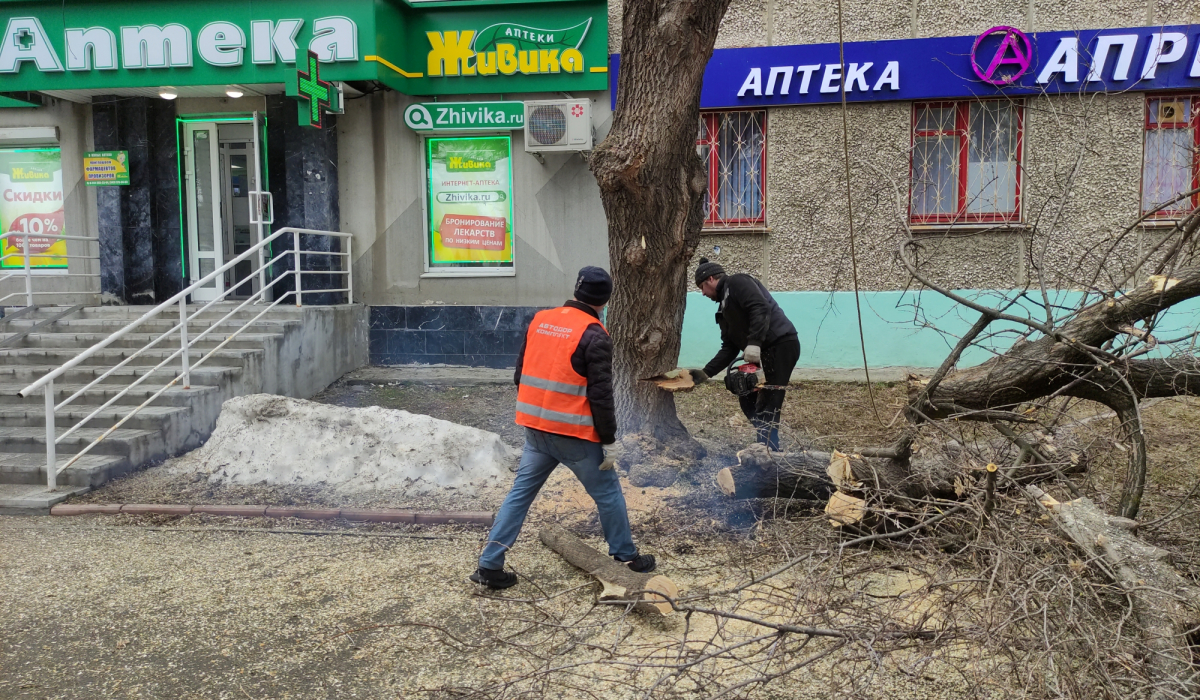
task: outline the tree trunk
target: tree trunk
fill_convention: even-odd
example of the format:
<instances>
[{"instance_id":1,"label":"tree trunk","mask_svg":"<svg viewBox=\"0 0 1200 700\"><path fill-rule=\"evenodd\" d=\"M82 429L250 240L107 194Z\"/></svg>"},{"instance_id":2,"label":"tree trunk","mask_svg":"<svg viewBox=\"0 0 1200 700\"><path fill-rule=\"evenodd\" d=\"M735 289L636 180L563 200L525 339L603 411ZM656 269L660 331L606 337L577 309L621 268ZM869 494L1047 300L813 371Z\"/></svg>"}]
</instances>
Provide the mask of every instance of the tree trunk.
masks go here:
<instances>
[{"instance_id":1,"label":"tree trunk","mask_svg":"<svg viewBox=\"0 0 1200 700\"><path fill-rule=\"evenodd\" d=\"M558 525L552 524L540 530L539 537L542 543L559 554L567 561L598 579L604 586L599 600L625 601L635 605L635 609L666 616L673 612L673 608L667 598L674 599L679 595L678 586L665 576L648 573L636 573L624 565L590 547Z\"/></svg>"},{"instance_id":2,"label":"tree trunk","mask_svg":"<svg viewBox=\"0 0 1200 700\"><path fill-rule=\"evenodd\" d=\"M1145 641L1147 673L1155 682L1150 698L1196 697L1197 690L1191 633L1200 623L1200 590L1171 565L1168 552L1141 542L1132 534L1133 520L1107 516L1087 497L1061 503L1050 497L1034 485L1025 488L1043 506L1061 531L1083 551L1087 561L1104 563L1099 570L1121 588L1130 599L1133 615Z\"/></svg>"},{"instance_id":3,"label":"tree trunk","mask_svg":"<svg viewBox=\"0 0 1200 700\"><path fill-rule=\"evenodd\" d=\"M596 177L608 222L610 263L615 286L607 321L614 346L614 386L620 431L649 434L683 456L700 457L705 453L678 420L672 395L638 379L661 374L677 366L687 284L687 266L698 245L707 175L695 148L702 80L728 0L625 0L617 104L610 133L592 154L590 165Z\"/></svg>"}]
</instances>

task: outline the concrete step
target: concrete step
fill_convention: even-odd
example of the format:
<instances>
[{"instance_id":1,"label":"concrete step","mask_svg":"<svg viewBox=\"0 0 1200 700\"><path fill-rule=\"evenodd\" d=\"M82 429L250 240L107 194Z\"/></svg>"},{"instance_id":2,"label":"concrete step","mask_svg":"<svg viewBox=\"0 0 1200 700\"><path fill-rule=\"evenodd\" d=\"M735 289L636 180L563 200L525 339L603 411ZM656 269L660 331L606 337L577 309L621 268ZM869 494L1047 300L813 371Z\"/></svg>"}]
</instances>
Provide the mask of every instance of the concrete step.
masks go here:
<instances>
[{"instance_id":1,"label":"concrete step","mask_svg":"<svg viewBox=\"0 0 1200 700\"><path fill-rule=\"evenodd\" d=\"M143 464L153 459L165 457L167 450L162 432L157 430L142 430L121 428L112 431L87 454L119 456L127 457L131 464ZM46 454L45 428L22 427L0 427L0 447L4 452ZM67 455L76 454L107 431L100 428L82 428L56 443L56 453Z\"/></svg>"},{"instance_id":2,"label":"concrete step","mask_svg":"<svg viewBox=\"0 0 1200 700\"><path fill-rule=\"evenodd\" d=\"M109 334L119 331L131 322L125 319L87 319L65 318L40 327L37 332L52 333L96 333ZM271 319L264 318L256 321L249 319L229 319L217 326L220 332L229 333L238 328L252 329L258 332L284 332L290 327L301 325L299 320ZM134 328L134 332L158 335L171 330L178 324L178 318L167 317L146 321ZM31 328L44 319L21 317L10 321L5 326L5 332L16 333ZM219 319L189 319L188 327L189 337L193 337L213 326Z\"/></svg>"},{"instance_id":3,"label":"concrete step","mask_svg":"<svg viewBox=\"0 0 1200 700\"><path fill-rule=\"evenodd\" d=\"M155 402L156 405L185 407L198 400L215 400L222 391L216 386L195 385L189 390L176 386L166 390ZM17 393L28 384L0 384L0 406L24 405L29 406L42 406L44 399L43 392L39 390L29 397L22 397ZM81 405L102 405L126 388L118 385L105 385L101 384L86 390L76 401ZM161 383L149 381L131 389L117 400L114 405L139 405L148 399L165 385ZM79 390L83 385L68 385L56 383L54 392L55 402L59 403Z\"/></svg>"},{"instance_id":4,"label":"concrete step","mask_svg":"<svg viewBox=\"0 0 1200 700\"><path fill-rule=\"evenodd\" d=\"M82 352L84 348L16 348L0 350L0 366L17 365L34 365L61 366ZM195 351L189 355L194 365L198 360L211 355L207 362L225 366L243 366L248 362L261 362L265 352L260 348L237 348L231 349L227 347L220 350ZM89 365L112 367L138 352L138 348L113 348L109 347L96 352L85 362ZM176 351L177 347L168 345L165 341L144 352L131 360L126 366L137 366L156 365Z\"/></svg>"},{"instance_id":5,"label":"concrete step","mask_svg":"<svg viewBox=\"0 0 1200 700\"><path fill-rule=\"evenodd\" d=\"M150 374L155 383L166 384L182 372L178 361L173 361L168 365L156 370L152 367L129 365L113 370L111 366L79 365L59 376L55 381L75 385L85 385L100 377L111 370L111 374L100 380L100 385L118 385L127 386L139 377ZM239 366L223 366L207 363L190 371L190 380L192 385L220 385L226 381L240 377L243 369ZM0 383L28 385L55 370L58 366L32 365L0 365Z\"/></svg>"},{"instance_id":6,"label":"concrete step","mask_svg":"<svg viewBox=\"0 0 1200 700\"><path fill-rule=\"evenodd\" d=\"M26 336L12 349L35 348L73 348L77 350L93 346L108 338L112 333L44 333L39 331ZM281 339L284 334L251 332L247 331L237 335L222 348L261 349L267 341ZM141 348L158 338L160 334L130 333L105 346L111 348ZM212 349L230 337L229 333L223 331L211 333L193 346L201 350ZM171 346L179 346L179 334L172 334L159 343ZM4 340L13 333L3 332L0 336L0 340Z\"/></svg>"},{"instance_id":7,"label":"concrete step","mask_svg":"<svg viewBox=\"0 0 1200 700\"><path fill-rule=\"evenodd\" d=\"M138 319L153 308L148 306L87 307L71 315L70 319L118 321L123 325ZM234 305L218 305L198 314L199 305L188 303L188 318L208 322L218 320L232 313L231 319L250 320L262 313L263 305L250 305L237 312L233 312ZM261 318L272 320L300 320L303 316L303 310L285 302L271 309ZM178 307L160 313L155 319L165 319L178 320ZM48 318L58 312L40 309L27 316L33 318Z\"/></svg>"},{"instance_id":8,"label":"concrete step","mask_svg":"<svg viewBox=\"0 0 1200 700\"><path fill-rule=\"evenodd\" d=\"M143 408L122 424L122 428L141 430L161 430L169 421L185 419L190 412L190 407L152 405ZM0 405L0 427L45 427L45 412L43 407L30 405ZM59 432L63 432L97 410L99 405L72 405L55 412L55 422ZM103 409L88 421L86 427L107 429L126 417L135 406L129 405L114 405Z\"/></svg>"},{"instance_id":9,"label":"concrete step","mask_svg":"<svg viewBox=\"0 0 1200 700\"><path fill-rule=\"evenodd\" d=\"M49 515L51 507L74 495L89 492L90 487L80 487L58 484L54 491L49 491L44 483L39 485L27 484L7 484L0 481L0 515Z\"/></svg>"},{"instance_id":10,"label":"concrete step","mask_svg":"<svg viewBox=\"0 0 1200 700\"><path fill-rule=\"evenodd\" d=\"M78 487L97 487L114 478L130 471L132 465L127 456L96 454L94 450L80 458L64 471L62 469L70 459L70 455L57 454L56 459L59 471L56 480L57 484ZM47 484L45 453L0 452L0 484Z\"/></svg>"}]
</instances>

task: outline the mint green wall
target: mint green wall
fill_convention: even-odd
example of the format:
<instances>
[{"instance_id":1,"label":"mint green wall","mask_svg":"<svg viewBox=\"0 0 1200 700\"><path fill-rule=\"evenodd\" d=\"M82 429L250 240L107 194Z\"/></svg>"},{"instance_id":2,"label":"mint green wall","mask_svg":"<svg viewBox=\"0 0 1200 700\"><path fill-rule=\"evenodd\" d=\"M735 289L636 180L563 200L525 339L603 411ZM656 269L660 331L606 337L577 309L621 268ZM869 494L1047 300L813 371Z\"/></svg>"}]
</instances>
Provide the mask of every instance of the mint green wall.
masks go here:
<instances>
[{"instance_id":1,"label":"mint green wall","mask_svg":"<svg viewBox=\"0 0 1200 700\"><path fill-rule=\"evenodd\" d=\"M904 366L917 367L937 367L957 341L979 316L974 311L957 305L936 293L888 292L866 292L861 295L863 330L866 340L868 361L872 367ZM798 331L802 349L799 368L859 368L862 363L853 292L778 292L772 294ZM720 347L719 331L713 318L718 305L697 292L688 293L683 329L679 367L700 367L707 363ZM1200 330L1200 299L1177 305L1156 327L1154 334L1165 341ZM993 324L984 343L996 352L1008 348L1016 337L1013 324ZM1039 292L1034 291L1008 311L1012 314L1044 319ZM1062 291L1051 295L1051 306L1060 307L1057 315L1066 314L1082 297L1080 292ZM1004 292L960 289L961 294L984 303L996 303ZM970 366L985 361L993 354L984 348L971 348L959 364Z\"/></svg>"}]
</instances>

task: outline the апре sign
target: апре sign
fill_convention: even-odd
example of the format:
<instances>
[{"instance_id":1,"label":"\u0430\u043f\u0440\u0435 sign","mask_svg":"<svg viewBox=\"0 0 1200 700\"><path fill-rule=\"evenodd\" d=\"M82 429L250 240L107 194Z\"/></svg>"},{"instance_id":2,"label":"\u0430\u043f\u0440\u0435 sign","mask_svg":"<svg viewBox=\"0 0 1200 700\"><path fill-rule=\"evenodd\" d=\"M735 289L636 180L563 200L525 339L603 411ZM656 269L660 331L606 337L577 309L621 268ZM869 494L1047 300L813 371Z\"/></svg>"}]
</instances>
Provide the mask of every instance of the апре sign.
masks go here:
<instances>
[{"instance_id":1,"label":"\u0430\u043f\u0440\u0435 sign","mask_svg":"<svg viewBox=\"0 0 1200 700\"><path fill-rule=\"evenodd\" d=\"M705 72L701 96L702 109L719 109L841 103L843 88L847 102L946 100L1048 94L1174 90L1200 90L1200 24L1091 30L1025 33L1013 27L996 26L978 35L845 43L841 59L837 43L714 50ZM615 106L619 57L612 57L611 94Z\"/></svg>"}]
</instances>

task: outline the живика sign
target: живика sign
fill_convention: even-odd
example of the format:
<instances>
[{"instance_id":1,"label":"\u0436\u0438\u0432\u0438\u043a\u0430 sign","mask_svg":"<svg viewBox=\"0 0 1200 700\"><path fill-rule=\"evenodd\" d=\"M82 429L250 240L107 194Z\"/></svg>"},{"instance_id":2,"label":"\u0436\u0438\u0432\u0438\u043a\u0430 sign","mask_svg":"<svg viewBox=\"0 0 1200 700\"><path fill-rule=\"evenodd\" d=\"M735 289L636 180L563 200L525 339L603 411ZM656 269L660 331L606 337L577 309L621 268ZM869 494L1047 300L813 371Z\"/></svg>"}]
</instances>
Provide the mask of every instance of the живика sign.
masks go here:
<instances>
[{"instance_id":1,"label":"\u0436\u0438\u0432\u0438\u043a\u0430 sign","mask_svg":"<svg viewBox=\"0 0 1200 700\"><path fill-rule=\"evenodd\" d=\"M403 15L408 41L402 45L381 33L381 49L394 47L401 57L394 59L396 73L405 77L403 91L409 94L451 94L602 90L607 87L607 5L593 0L582 0L574 2L563 2L480 5L475 7L448 6L411 8Z\"/></svg>"},{"instance_id":2,"label":"\u0436\u0438\u0432\u0438\u043a\u0430 sign","mask_svg":"<svg viewBox=\"0 0 1200 700\"><path fill-rule=\"evenodd\" d=\"M702 109L831 103L840 102L843 85L848 102L919 100L1106 91L1200 89L1200 25L1171 26L1025 34L1011 27L997 27L978 36L845 43L843 60L839 60L837 43L715 50L706 70L701 97ZM617 61L615 56L612 80L614 106L616 97Z\"/></svg>"},{"instance_id":3,"label":"\u0436\u0438\u0432\u0438\u043a\u0430 sign","mask_svg":"<svg viewBox=\"0 0 1200 700\"><path fill-rule=\"evenodd\" d=\"M498 4L469 1L414 6L401 0L233 0L185 3L168 0L68 0L2 2L5 12L0 18L0 92L208 85L291 83L309 51L317 53L324 81L377 80L407 94L444 94L558 91L604 89L607 84L607 9L601 0L538 1Z\"/></svg>"}]
</instances>

